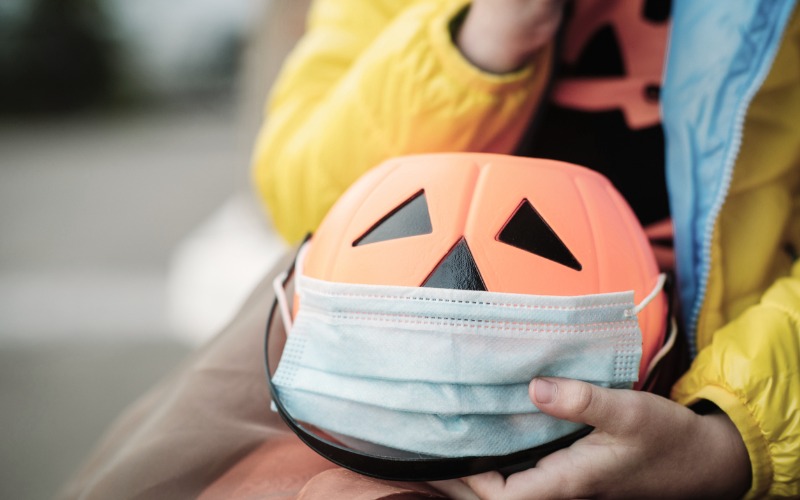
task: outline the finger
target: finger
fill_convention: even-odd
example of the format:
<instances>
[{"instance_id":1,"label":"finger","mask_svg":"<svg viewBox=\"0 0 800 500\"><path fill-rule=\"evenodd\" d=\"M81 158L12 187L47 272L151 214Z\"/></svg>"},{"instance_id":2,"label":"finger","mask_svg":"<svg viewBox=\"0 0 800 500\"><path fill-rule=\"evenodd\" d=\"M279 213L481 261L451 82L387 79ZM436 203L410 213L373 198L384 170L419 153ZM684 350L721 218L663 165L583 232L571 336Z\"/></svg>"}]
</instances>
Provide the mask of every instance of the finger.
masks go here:
<instances>
[{"instance_id":1,"label":"finger","mask_svg":"<svg viewBox=\"0 0 800 500\"><path fill-rule=\"evenodd\" d=\"M429 484L439 491L445 494L449 498L459 500L481 500L479 496L471 489L465 481L455 479L450 480L434 481L428 481Z\"/></svg>"},{"instance_id":2,"label":"finger","mask_svg":"<svg viewBox=\"0 0 800 500\"><path fill-rule=\"evenodd\" d=\"M497 472L488 472L482 474L460 478L480 499L502 499L509 500L510 498L505 490L506 482L502 475Z\"/></svg>"},{"instance_id":3,"label":"finger","mask_svg":"<svg viewBox=\"0 0 800 500\"><path fill-rule=\"evenodd\" d=\"M651 247L656 258L656 261L660 271L664 272L669 271L674 271L675 267L675 253L673 248L669 247L655 245Z\"/></svg>"},{"instance_id":4,"label":"finger","mask_svg":"<svg viewBox=\"0 0 800 500\"><path fill-rule=\"evenodd\" d=\"M667 218L650 224L644 228L645 233L648 238L658 240L672 239L674 234L674 230L671 218Z\"/></svg>"},{"instance_id":5,"label":"finger","mask_svg":"<svg viewBox=\"0 0 800 500\"><path fill-rule=\"evenodd\" d=\"M554 417L578 423L583 423L612 434L622 433L640 424L644 417L641 413L642 405L637 403L634 392L620 389L607 389L581 381L548 377L534 379L529 387L530 398L542 412Z\"/></svg>"},{"instance_id":6,"label":"finger","mask_svg":"<svg viewBox=\"0 0 800 500\"><path fill-rule=\"evenodd\" d=\"M491 472L463 478L462 479L481 499L504 500L522 500L576 498L588 495L582 493L583 486L577 469L564 467L544 468L538 466L512 475L505 479L499 472Z\"/></svg>"}]
</instances>

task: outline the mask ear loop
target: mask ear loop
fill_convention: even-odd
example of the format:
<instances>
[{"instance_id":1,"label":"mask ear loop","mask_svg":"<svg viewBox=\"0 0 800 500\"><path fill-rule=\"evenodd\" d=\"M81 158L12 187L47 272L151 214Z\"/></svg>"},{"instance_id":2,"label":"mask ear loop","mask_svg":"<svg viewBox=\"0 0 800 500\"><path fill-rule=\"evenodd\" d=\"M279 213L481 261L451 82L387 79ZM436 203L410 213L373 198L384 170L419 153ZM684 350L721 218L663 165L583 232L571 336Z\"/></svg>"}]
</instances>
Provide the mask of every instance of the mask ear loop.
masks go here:
<instances>
[{"instance_id":1,"label":"mask ear loop","mask_svg":"<svg viewBox=\"0 0 800 500\"><path fill-rule=\"evenodd\" d=\"M275 277L272 284L278 306L278 310L285 330L288 335L292 327L292 321L291 312L288 305L288 300L286 296L286 285L291 277L289 272L287 269Z\"/></svg>"},{"instance_id":2,"label":"mask ear loop","mask_svg":"<svg viewBox=\"0 0 800 500\"><path fill-rule=\"evenodd\" d=\"M664 273L660 273L655 285L648 295L637 305L632 309L625 311L625 316L629 317L636 316L663 290L667 281L667 275Z\"/></svg>"},{"instance_id":3,"label":"mask ear loop","mask_svg":"<svg viewBox=\"0 0 800 500\"><path fill-rule=\"evenodd\" d=\"M307 237L300 247L293 263L290 268L276 276L272 284L278 306L279 313L287 336L291 333L293 322L291 310L286 292L286 286L293 275L302 276L302 270L305 254L307 253L309 237Z\"/></svg>"},{"instance_id":4,"label":"mask ear loop","mask_svg":"<svg viewBox=\"0 0 800 500\"><path fill-rule=\"evenodd\" d=\"M665 273L661 273L657 284L647 297L631 311L637 314L652 301L655 296L663 290L668 295L667 302L668 307L666 316L669 322L669 331L662 347L658 350L650 361L645 372L645 382L644 387L647 387L651 378L659 364L672 350L676 346L679 331L676 317L673 313L672 296L672 290L673 278Z\"/></svg>"},{"instance_id":5,"label":"mask ear loop","mask_svg":"<svg viewBox=\"0 0 800 500\"><path fill-rule=\"evenodd\" d=\"M645 380L648 380L660 361L671 351L676 342L678 330L677 322L672 313L671 300L668 300L668 306L667 317L670 324L668 336L662 346L651 359L645 372ZM665 291L669 294L669 288L671 288L671 282L666 273L660 273L657 281L655 285L648 295L637 305L633 308L625 312L625 317L636 317L660 292Z\"/></svg>"},{"instance_id":6,"label":"mask ear loop","mask_svg":"<svg viewBox=\"0 0 800 500\"><path fill-rule=\"evenodd\" d=\"M678 327L677 322L674 316L668 313L670 324L670 330L669 335L665 343L654 356L651 360L646 370L645 376L645 380L649 379L651 375L660 362L673 348L676 342L678 331Z\"/></svg>"}]
</instances>

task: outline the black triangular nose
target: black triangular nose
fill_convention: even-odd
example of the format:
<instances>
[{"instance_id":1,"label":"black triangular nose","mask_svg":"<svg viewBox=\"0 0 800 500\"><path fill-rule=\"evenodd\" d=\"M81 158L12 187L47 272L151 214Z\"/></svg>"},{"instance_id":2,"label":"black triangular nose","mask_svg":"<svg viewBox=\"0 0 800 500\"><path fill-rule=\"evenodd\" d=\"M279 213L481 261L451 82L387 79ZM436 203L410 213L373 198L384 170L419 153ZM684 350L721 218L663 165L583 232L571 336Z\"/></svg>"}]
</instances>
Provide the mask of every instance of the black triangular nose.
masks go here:
<instances>
[{"instance_id":1,"label":"black triangular nose","mask_svg":"<svg viewBox=\"0 0 800 500\"><path fill-rule=\"evenodd\" d=\"M463 236L458 242L439 263L423 284L424 287L487 291L485 285L472 255Z\"/></svg>"}]
</instances>

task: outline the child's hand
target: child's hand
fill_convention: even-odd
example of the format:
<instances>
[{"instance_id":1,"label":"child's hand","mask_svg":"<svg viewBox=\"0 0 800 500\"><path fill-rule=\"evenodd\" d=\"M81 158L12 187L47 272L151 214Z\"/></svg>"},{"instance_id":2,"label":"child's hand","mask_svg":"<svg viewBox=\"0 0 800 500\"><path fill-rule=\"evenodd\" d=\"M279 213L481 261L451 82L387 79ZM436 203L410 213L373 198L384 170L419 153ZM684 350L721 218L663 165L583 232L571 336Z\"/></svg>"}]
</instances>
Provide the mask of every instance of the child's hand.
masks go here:
<instances>
[{"instance_id":1,"label":"child's hand","mask_svg":"<svg viewBox=\"0 0 800 500\"><path fill-rule=\"evenodd\" d=\"M466 58L481 69L495 73L503 73L516 70L525 65L536 51L549 42L557 31L561 21L565 0L473 0L468 14L456 38L457 45Z\"/></svg>"},{"instance_id":2,"label":"child's hand","mask_svg":"<svg viewBox=\"0 0 800 500\"><path fill-rule=\"evenodd\" d=\"M750 485L750 468L749 459L742 439L732 422L723 413L701 416L674 402L648 393L616 389L606 389L573 380L547 378L534 380L530 386L530 398L545 414L594 426L595 430L569 447L545 457L533 468L504 478L496 471L462 479L483 499L585 498L668 498L672 497L715 498L734 498L742 496Z\"/></svg>"}]
</instances>

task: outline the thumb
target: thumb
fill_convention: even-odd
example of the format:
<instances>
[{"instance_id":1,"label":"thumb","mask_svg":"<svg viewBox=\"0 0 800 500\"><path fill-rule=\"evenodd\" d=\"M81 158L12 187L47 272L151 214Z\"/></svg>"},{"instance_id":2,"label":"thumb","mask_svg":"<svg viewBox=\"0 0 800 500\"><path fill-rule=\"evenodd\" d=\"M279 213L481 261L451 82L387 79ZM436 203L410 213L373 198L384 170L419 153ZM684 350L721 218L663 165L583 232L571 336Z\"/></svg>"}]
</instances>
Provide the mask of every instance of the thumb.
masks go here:
<instances>
[{"instance_id":1,"label":"thumb","mask_svg":"<svg viewBox=\"0 0 800 500\"><path fill-rule=\"evenodd\" d=\"M623 429L629 419L625 418L625 407L630 404L629 395L630 391L604 388L588 383L576 380L546 377L533 379L529 387L529 395L533 403L544 413L557 418L586 424L610 433L614 433Z\"/></svg>"}]
</instances>

